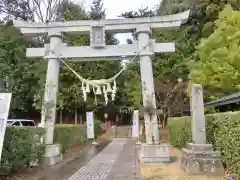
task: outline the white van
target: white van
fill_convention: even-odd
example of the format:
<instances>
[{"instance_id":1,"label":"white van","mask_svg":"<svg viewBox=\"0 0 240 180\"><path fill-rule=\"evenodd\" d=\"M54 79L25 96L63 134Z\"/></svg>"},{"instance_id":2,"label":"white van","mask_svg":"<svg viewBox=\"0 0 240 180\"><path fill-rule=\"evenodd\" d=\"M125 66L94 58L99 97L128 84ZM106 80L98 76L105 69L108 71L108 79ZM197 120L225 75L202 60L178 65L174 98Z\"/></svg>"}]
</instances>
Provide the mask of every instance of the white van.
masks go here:
<instances>
[{"instance_id":1,"label":"white van","mask_svg":"<svg viewBox=\"0 0 240 180\"><path fill-rule=\"evenodd\" d=\"M33 126L31 127L35 126L35 124L33 120L21 119L8 119L7 122L7 126Z\"/></svg>"}]
</instances>

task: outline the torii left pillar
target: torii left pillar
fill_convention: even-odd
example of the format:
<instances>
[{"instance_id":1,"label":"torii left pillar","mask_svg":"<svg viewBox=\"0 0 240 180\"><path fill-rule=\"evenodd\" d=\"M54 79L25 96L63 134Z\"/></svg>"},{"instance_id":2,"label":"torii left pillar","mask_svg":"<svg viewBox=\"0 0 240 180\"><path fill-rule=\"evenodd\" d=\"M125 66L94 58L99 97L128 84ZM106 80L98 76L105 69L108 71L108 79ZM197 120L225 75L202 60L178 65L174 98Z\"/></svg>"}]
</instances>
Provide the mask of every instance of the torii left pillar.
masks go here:
<instances>
[{"instance_id":1,"label":"torii left pillar","mask_svg":"<svg viewBox=\"0 0 240 180\"><path fill-rule=\"evenodd\" d=\"M61 45L62 41L62 37L61 32L50 32L48 33L48 37L50 40L50 48L49 46L50 51L48 52L48 56L53 57L48 59L48 65L47 70L46 81L44 97L44 103L42 108L42 112L41 125L45 127L47 132L46 131L45 140L46 147L45 156L45 164L50 165L54 165L58 163L58 162L62 160L61 145L59 144L53 144L54 138L54 133L56 117L56 104L57 100L58 84L59 78L60 64L60 60L58 59L56 54L54 54L54 50L56 50ZM44 107L46 103L50 103L49 108Z\"/></svg>"}]
</instances>

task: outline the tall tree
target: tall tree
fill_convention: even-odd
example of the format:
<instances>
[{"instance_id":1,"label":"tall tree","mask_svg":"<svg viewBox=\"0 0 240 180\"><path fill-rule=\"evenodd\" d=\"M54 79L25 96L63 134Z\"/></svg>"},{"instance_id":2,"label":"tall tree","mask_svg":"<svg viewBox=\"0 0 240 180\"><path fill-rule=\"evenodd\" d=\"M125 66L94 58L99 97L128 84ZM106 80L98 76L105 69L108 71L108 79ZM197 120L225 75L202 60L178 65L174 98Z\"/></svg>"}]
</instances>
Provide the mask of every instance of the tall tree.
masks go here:
<instances>
[{"instance_id":1,"label":"tall tree","mask_svg":"<svg viewBox=\"0 0 240 180\"><path fill-rule=\"evenodd\" d=\"M196 39L198 40L197 46L201 38L206 38L210 36L210 35L215 33L214 32L215 28L217 28L215 22L218 18L219 14L227 4L232 6L231 7L235 10L239 10L240 6L240 5L239 1L235 0L217 1L208 0L206 1L197 1L195 5L194 6L195 12L194 14L196 18L194 20L195 24L200 25L198 26L199 32L197 37L196 35ZM191 69L196 66L194 65L198 65L200 66L201 62L197 62L202 58L198 52L199 51L202 51L198 49L197 52L193 55L192 60L189 66L190 66L191 71L190 78L197 82L201 82L206 85L205 86L205 96L206 100L210 98L211 99L221 96L224 94L230 94L228 93L234 91L234 88L231 86L228 87L226 86L225 89L217 87L216 85L212 85L204 83L204 80L197 80L195 79L196 75L193 75L198 72ZM199 69L207 69L212 65L208 65L208 67L202 67L196 68ZM194 29L197 30L193 25L190 30ZM230 85L231 84L224 84L226 85ZM214 84L217 82L215 80ZM202 77L201 75L199 78ZM222 85L217 85L220 86Z\"/></svg>"},{"instance_id":2,"label":"tall tree","mask_svg":"<svg viewBox=\"0 0 240 180\"><path fill-rule=\"evenodd\" d=\"M91 9L89 13L89 15L90 19L95 20L105 19L106 17L106 15L103 2L102 0L93 0L92 4L91 5Z\"/></svg>"},{"instance_id":3,"label":"tall tree","mask_svg":"<svg viewBox=\"0 0 240 180\"><path fill-rule=\"evenodd\" d=\"M225 5L231 5L234 10L240 10L240 2L237 0L230 0L220 1L208 0L206 1L199 1L197 5L198 8L202 14L204 18L203 17L204 22L204 26L202 32L203 37L207 37L211 34L213 33L215 25L214 23L217 18L218 18L219 12L221 12L223 9Z\"/></svg>"},{"instance_id":4,"label":"tall tree","mask_svg":"<svg viewBox=\"0 0 240 180\"><path fill-rule=\"evenodd\" d=\"M121 17L132 18L148 17L152 17L157 15L156 14L157 12L152 9L149 9L147 6L146 8L138 9L138 11L133 11L125 12L120 15Z\"/></svg>"},{"instance_id":5,"label":"tall tree","mask_svg":"<svg viewBox=\"0 0 240 180\"><path fill-rule=\"evenodd\" d=\"M195 83L199 83L204 85L206 90L212 92L208 96L209 98L214 99L225 94L228 94L240 90L240 68L239 57L240 43L239 38L240 24L239 22L240 14L238 11L234 11L230 6L228 6L220 13L219 18L216 22L216 28L213 33L207 38L202 40L200 44L197 49L197 53L198 61L193 61L191 65L191 72L189 76L190 80Z\"/></svg>"},{"instance_id":6,"label":"tall tree","mask_svg":"<svg viewBox=\"0 0 240 180\"><path fill-rule=\"evenodd\" d=\"M160 5L158 9L158 14L161 15L175 14L181 12L185 11L186 9L195 4L196 4L197 0L162 0Z\"/></svg>"},{"instance_id":7,"label":"tall tree","mask_svg":"<svg viewBox=\"0 0 240 180\"><path fill-rule=\"evenodd\" d=\"M34 46L34 43L27 40L22 36L18 30L7 25L1 25L0 28L0 78L5 81L4 84L5 86L3 90L9 92L13 93L11 105L11 115L21 117L25 115L34 109L32 107L34 94L37 89L37 83L38 79L37 75L38 71L38 68L41 64L41 62L33 60L26 59L25 55L26 51L25 52L26 47L30 44Z\"/></svg>"},{"instance_id":8,"label":"tall tree","mask_svg":"<svg viewBox=\"0 0 240 180\"><path fill-rule=\"evenodd\" d=\"M1 28L1 43L0 47L1 53L1 70L0 79L6 79L8 87L8 91L13 92L13 102L12 104L13 112L17 112L18 116L20 111L26 114L31 114L28 112L33 111L33 105L38 111L41 107L43 94L45 86L46 71L47 63L43 61L32 59L25 58L26 48L30 46L30 47L39 46L41 43L36 42L34 43L28 40L24 37L14 28L12 28L10 22ZM80 99L75 97L78 97L80 93L79 88L76 88L75 84L70 83L73 76L66 67L62 66L62 71L60 74L60 88L58 102L58 107L68 109L70 105L75 106L74 102ZM85 11L81 6L72 3L64 2L64 8L58 6L59 17L63 18L67 20L71 20L88 19L87 13ZM87 36L83 36L73 37L67 35L65 38L68 43L70 40L73 45L75 41L80 41L80 44L85 45L89 44L89 40ZM79 85L79 81L74 75L74 81ZM81 68L82 70L83 66L76 66L74 63L74 66ZM23 17L17 17L21 19ZM74 87L76 89L73 91Z\"/></svg>"}]
</instances>

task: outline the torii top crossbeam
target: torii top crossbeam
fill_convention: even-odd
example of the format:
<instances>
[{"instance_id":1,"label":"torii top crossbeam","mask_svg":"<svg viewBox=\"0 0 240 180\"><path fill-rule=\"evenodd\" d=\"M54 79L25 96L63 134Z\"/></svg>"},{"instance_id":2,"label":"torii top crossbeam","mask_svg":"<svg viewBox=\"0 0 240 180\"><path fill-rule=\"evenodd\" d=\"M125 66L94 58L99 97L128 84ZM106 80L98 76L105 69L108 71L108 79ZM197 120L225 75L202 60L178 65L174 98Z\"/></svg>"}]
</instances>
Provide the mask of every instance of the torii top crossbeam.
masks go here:
<instances>
[{"instance_id":1,"label":"torii top crossbeam","mask_svg":"<svg viewBox=\"0 0 240 180\"><path fill-rule=\"evenodd\" d=\"M90 20L73 21L61 22L38 23L32 22L26 22L19 20L13 20L15 27L20 28L23 34L33 36L40 35L48 33L52 31L57 32L80 32L84 34L88 33L91 29L92 26L104 26L105 31L110 31L115 33L132 32L138 26L142 24L147 25L153 29L176 28L180 26L182 22L187 20L190 10L184 12L172 15L152 17L138 18L117 19L97 20L94 21Z\"/></svg>"}]
</instances>

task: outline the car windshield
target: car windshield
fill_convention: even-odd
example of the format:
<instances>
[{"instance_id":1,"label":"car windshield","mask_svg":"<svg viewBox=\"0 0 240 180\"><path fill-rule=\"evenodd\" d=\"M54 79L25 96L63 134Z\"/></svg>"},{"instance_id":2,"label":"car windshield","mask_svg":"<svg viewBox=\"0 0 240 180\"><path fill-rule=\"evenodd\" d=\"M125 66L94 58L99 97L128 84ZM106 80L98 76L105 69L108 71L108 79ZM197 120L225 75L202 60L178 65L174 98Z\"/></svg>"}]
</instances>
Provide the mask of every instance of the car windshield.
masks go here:
<instances>
[{"instance_id":1,"label":"car windshield","mask_svg":"<svg viewBox=\"0 0 240 180\"><path fill-rule=\"evenodd\" d=\"M34 122L32 121L21 121L22 125L25 126L35 126Z\"/></svg>"}]
</instances>

